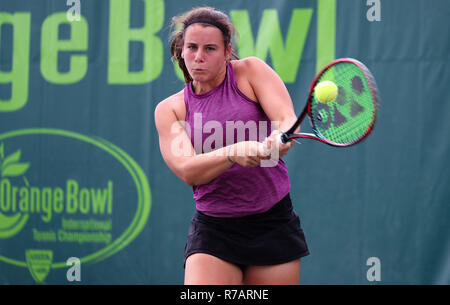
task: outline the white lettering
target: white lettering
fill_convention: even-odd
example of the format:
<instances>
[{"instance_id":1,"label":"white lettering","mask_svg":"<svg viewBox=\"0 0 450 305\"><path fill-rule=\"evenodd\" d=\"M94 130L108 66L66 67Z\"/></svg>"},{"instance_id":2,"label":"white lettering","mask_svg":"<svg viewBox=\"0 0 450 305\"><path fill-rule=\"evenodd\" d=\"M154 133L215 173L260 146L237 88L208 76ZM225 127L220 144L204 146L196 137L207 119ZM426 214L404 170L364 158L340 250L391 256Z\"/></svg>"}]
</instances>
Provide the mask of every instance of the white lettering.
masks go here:
<instances>
[{"instance_id":1,"label":"white lettering","mask_svg":"<svg viewBox=\"0 0 450 305\"><path fill-rule=\"evenodd\" d=\"M67 280L71 282L76 281L81 281L81 266L80 259L75 257L71 257L66 261L66 265L68 266L72 266L73 267L69 268L66 274Z\"/></svg>"},{"instance_id":2,"label":"white lettering","mask_svg":"<svg viewBox=\"0 0 450 305\"><path fill-rule=\"evenodd\" d=\"M381 5L380 0L367 0L366 6L372 5L373 6L369 8L366 15L368 21L372 22L375 21L381 21Z\"/></svg>"},{"instance_id":3,"label":"white lettering","mask_svg":"<svg viewBox=\"0 0 450 305\"><path fill-rule=\"evenodd\" d=\"M368 257L366 264L367 266L371 266L368 270L366 276L368 281L372 282L375 281L381 281L381 263L379 258L377 257L370 257L369 259Z\"/></svg>"}]
</instances>

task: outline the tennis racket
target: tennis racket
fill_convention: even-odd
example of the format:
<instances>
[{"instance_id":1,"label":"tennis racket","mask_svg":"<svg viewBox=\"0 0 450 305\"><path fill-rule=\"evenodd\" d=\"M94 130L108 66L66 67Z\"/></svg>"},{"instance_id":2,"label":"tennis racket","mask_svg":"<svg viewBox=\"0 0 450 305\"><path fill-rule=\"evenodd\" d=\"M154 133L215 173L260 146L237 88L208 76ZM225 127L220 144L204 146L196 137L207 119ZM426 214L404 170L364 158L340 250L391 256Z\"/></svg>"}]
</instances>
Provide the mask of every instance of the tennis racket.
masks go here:
<instances>
[{"instance_id":1,"label":"tennis racket","mask_svg":"<svg viewBox=\"0 0 450 305\"><path fill-rule=\"evenodd\" d=\"M377 110L377 106L379 102L378 91L374 78L369 70L363 63L351 58L341 58L334 61L323 68L314 79L311 85L307 102L303 110L294 125L287 131L279 135L279 142L284 144L291 140L302 138L313 139L333 146L344 147L356 144L363 140L372 132L376 118ZM331 81L335 83L338 88L338 93L336 99L327 103L320 102L315 96L314 89L316 85L323 81ZM307 114L314 133L294 133Z\"/></svg>"}]
</instances>

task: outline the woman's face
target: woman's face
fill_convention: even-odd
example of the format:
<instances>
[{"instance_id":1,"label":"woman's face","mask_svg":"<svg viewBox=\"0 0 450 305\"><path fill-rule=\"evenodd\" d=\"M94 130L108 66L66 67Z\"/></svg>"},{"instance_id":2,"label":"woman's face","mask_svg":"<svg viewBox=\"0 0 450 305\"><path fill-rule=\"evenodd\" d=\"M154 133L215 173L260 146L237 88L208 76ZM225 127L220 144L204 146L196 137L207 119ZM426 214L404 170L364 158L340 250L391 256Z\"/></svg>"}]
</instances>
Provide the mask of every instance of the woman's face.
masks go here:
<instances>
[{"instance_id":1,"label":"woman's face","mask_svg":"<svg viewBox=\"0 0 450 305\"><path fill-rule=\"evenodd\" d=\"M227 53L225 50L223 38L221 30L214 26L204 26L200 24L191 24L186 30L182 54L187 68L193 80L200 82L206 82L214 80L219 74L225 70L226 64L226 60L231 54L231 43L227 49Z\"/></svg>"}]
</instances>

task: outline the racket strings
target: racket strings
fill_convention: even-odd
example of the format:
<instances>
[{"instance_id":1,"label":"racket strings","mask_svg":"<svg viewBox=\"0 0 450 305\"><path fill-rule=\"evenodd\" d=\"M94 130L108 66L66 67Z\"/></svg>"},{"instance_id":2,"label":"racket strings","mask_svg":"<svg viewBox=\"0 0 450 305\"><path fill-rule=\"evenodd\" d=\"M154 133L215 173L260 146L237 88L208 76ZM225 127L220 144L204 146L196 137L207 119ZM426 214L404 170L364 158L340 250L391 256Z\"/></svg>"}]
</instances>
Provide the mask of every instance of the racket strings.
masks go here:
<instances>
[{"instance_id":1,"label":"racket strings","mask_svg":"<svg viewBox=\"0 0 450 305\"><path fill-rule=\"evenodd\" d=\"M291 138L291 140L298 144L303 144L295 138Z\"/></svg>"},{"instance_id":2,"label":"racket strings","mask_svg":"<svg viewBox=\"0 0 450 305\"><path fill-rule=\"evenodd\" d=\"M338 97L332 102L325 104L318 101L313 94L311 102L311 117L315 132L322 138L340 144L347 144L356 142L363 137L370 129L374 121L376 96L372 96L376 93L375 83L370 83L371 79L370 72L367 71L369 77L365 74L354 63L341 62L326 69L318 79L317 83L322 81L329 80L334 82L338 87Z\"/></svg>"}]
</instances>

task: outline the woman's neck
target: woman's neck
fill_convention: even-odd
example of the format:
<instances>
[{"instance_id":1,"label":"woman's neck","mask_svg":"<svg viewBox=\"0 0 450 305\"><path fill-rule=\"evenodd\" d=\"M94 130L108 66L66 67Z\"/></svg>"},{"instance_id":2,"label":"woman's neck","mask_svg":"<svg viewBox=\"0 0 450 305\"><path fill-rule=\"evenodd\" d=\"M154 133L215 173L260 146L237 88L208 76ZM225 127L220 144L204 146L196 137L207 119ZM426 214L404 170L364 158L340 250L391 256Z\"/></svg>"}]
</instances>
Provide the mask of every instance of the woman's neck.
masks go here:
<instances>
[{"instance_id":1,"label":"woman's neck","mask_svg":"<svg viewBox=\"0 0 450 305\"><path fill-rule=\"evenodd\" d=\"M194 93L199 95L208 92L212 90L218 86L224 81L226 74L226 66L225 64L224 69L217 74L215 78L206 82L200 82L193 80L192 84Z\"/></svg>"}]
</instances>

